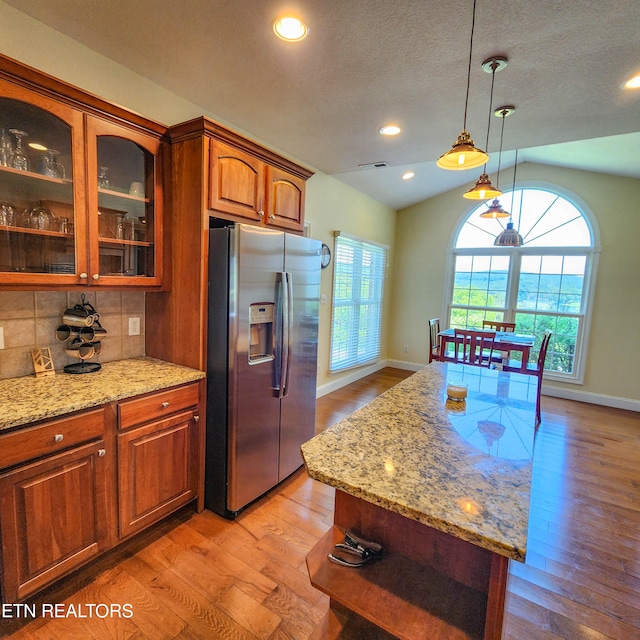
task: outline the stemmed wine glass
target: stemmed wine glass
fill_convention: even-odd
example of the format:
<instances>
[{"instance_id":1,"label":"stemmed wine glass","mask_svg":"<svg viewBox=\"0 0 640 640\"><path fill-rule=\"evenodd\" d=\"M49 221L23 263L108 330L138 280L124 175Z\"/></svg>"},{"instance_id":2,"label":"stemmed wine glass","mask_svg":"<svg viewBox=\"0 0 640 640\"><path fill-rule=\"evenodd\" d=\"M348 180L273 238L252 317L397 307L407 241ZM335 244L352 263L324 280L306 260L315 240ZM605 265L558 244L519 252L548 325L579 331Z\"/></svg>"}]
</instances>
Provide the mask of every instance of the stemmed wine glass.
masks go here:
<instances>
[{"instance_id":1,"label":"stemmed wine glass","mask_svg":"<svg viewBox=\"0 0 640 640\"><path fill-rule=\"evenodd\" d=\"M57 162L57 158L60 154L60 152L52 149L47 149L43 158L42 170L42 174L46 176L63 179L65 176L64 166Z\"/></svg>"},{"instance_id":2,"label":"stemmed wine glass","mask_svg":"<svg viewBox=\"0 0 640 640\"><path fill-rule=\"evenodd\" d=\"M11 157L11 167L24 171L29 171L29 161L24 151L21 140L29 135L24 131L16 129L10 129L10 132L16 137L16 145Z\"/></svg>"},{"instance_id":3,"label":"stemmed wine glass","mask_svg":"<svg viewBox=\"0 0 640 640\"><path fill-rule=\"evenodd\" d=\"M11 165L11 159L13 152L13 144L10 136L8 132L4 129L0 129L0 166L4 166L6 167Z\"/></svg>"},{"instance_id":4,"label":"stemmed wine glass","mask_svg":"<svg viewBox=\"0 0 640 640\"><path fill-rule=\"evenodd\" d=\"M98 187L102 189L109 189L110 187L109 173L110 171L109 167L104 166L100 166L98 173Z\"/></svg>"}]
</instances>

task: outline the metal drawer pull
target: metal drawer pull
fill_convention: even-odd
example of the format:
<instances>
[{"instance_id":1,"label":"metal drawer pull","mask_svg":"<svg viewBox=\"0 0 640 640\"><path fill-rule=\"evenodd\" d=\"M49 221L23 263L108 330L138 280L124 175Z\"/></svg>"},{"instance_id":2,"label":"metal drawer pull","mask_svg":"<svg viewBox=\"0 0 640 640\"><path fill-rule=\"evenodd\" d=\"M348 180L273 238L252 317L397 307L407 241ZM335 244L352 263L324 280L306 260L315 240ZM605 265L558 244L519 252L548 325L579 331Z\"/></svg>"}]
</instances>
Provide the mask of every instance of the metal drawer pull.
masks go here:
<instances>
[{"instance_id":1,"label":"metal drawer pull","mask_svg":"<svg viewBox=\"0 0 640 640\"><path fill-rule=\"evenodd\" d=\"M54 441L55 443L59 443L63 441L64 437L63 434L56 434L54 437Z\"/></svg>"},{"instance_id":2,"label":"metal drawer pull","mask_svg":"<svg viewBox=\"0 0 640 640\"><path fill-rule=\"evenodd\" d=\"M98 452L98 456L100 457L104 457L106 454L106 450L104 449L99 449Z\"/></svg>"},{"instance_id":3,"label":"metal drawer pull","mask_svg":"<svg viewBox=\"0 0 640 640\"><path fill-rule=\"evenodd\" d=\"M163 402L161 406L164 408L165 408L169 407L169 403L170 402L167 401Z\"/></svg>"}]
</instances>

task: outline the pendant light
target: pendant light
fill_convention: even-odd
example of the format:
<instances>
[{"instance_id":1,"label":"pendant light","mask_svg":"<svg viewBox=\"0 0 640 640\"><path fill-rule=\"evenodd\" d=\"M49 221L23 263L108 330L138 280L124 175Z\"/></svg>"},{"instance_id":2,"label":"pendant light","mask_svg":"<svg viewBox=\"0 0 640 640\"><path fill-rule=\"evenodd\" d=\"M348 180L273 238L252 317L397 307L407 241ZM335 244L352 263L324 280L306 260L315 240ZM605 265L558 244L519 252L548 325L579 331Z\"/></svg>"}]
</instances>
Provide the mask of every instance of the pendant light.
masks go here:
<instances>
[{"instance_id":1,"label":"pendant light","mask_svg":"<svg viewBox=\"0 0 640 640\"><path fill-rule=\"evenodd\" d=\"M466 128L468 103L470 82L473 39L475 24L476 0L473 0L473 7L472 22L469 53L468 72L464 114L463 129L449 151L445 152L437 161L437 166L444 169L451 170L464 170L478 167L484 164L488 159L488 154L480 149L476 148Z\"/></svg>"},{"instance_id":2,"label":"pendant light","mask_svg":"<svg viewBox=\"0 0 640 640\"><path fill-rule=\"evenodd\" d=\"M502 117L502 124L499 155L498 162L498 166L496 182L497 187L499 187L499 181L501 165L501 157L503 144L504 126L505 118L510 115L515 111L515 107L511 106L504 106L497 109L494 113L496 117ZM493 219L500 218L506 218L511 216L511 214L503 209L497 197L496 197L486 211L480 212L480 218L489 218Z\"/></svg>"},{"instance_id":3,"label":"pendant light","mask_svg":"<svg viewBox=\"0 0 640 640\"><path fill-rule=\"evenodd\" d=\"M486 165L485 163L483 172L473 188L464 193L463 197L467 199L478 200L486 200L492 198L496 198L502 194L500 190L493 186L489 177L486 171ZM491 72L492 76L487 132L487 138L486 147L488 148L491 119L495 73L501 70L507 66L507 59L503 57L494 57L484 61L482 65L482 69L487 72Z\"/></svg>"},{"instance_id":4,"label":"pendant light","mask_svg":"<svg viewBox=\"0 0 640 640\"><path fill-rule=\"evenodd\" d=\"M497 236L494 242L494 246L505 247L518 247L524 245L524 239L515 228L511 217L510 217L505 229ZM512 193L512 204L511 209L513 209L513 201L515 193L515 189L517 165L517 158L518 152L516 148L516 154L514 168L514 173ZM520 195L519 220L521 220L522 200L522 194Z\"/></svg>"}]
</instances>

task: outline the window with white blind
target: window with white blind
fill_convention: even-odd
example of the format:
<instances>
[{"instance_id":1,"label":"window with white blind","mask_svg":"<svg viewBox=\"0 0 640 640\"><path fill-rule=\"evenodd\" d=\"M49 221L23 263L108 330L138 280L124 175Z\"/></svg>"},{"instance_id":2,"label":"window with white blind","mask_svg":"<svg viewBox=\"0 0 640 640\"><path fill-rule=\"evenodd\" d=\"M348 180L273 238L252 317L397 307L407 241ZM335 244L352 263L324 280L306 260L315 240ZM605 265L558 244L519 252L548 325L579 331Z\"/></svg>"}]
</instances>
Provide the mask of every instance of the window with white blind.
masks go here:
<instances>
[{"instance_id":1,"label":"window with white blind","mask_svg":"<svg viewBox=\"0 0 640 640\"><path fill-rule=\"evenodd\" d=\"M382 309L388 247L336 232L334 255L334 281L333 288L330 371L334 372L379 361L381 347Z\"/></svg>"}]
</instances>

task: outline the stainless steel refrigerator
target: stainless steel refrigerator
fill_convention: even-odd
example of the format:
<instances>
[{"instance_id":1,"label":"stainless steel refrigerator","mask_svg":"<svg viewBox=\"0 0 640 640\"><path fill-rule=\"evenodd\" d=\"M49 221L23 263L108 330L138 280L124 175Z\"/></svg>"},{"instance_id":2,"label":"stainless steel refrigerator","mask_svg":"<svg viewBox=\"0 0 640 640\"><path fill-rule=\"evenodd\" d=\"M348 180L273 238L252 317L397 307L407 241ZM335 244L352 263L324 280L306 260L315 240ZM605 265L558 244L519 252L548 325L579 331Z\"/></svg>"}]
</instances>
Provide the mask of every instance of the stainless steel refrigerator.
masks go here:
<instances>
[{"instance_id":1,"label":"stainless steel refrigerator","mask_svg":"<svg viewBox=\"0 0 640 640\"><path fill-rule=\"evenodd\" d=\"M246 506L293 473L302 463L300 445L314 435L320 274L320 241L249 225L237 225L209 230L209 290L205 507L228 518L233 518Z\"/></svg>"}]
</instances>

